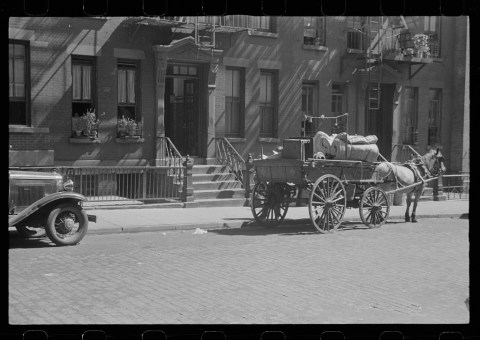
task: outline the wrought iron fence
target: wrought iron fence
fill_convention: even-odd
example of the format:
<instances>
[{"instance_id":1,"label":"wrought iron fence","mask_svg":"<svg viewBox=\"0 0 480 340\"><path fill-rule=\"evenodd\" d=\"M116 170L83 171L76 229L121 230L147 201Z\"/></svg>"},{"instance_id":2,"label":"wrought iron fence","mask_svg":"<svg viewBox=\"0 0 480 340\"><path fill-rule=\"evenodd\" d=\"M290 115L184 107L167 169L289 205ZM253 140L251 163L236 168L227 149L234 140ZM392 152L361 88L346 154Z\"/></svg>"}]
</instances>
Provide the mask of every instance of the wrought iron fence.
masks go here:
<instances>
[{"instance_id":1,"label":"wrought iron fence","mask_svg":"<svg viewBox=\"0 0 480 340\"><path fill-rule=\"evenodd\" d=\"M114 201L118 203L130 204L133 200L140 203L169 201L181 199L184 167L181 165L176 166L70 166L17 168L17 169L35 171L50 171L54 168L60 174L66 178L74 180L74 191L79 193L87 197L89 202L101 202Z\"/></svg>"},{"instance_id":2,"label":"wrought iron fence","mask_svg":"<svg viewBox=\"0 0 480 340\"><path fill-rule=\"evenodd\" d=\"M469 198L470 173L462 173L460 174L447 174L442 176L443 191L447 198L448 199L456 199Z\"/></svg>"},{"instance_id":3,"label":"wrought iron fence","mask_svg":"<svg viewBox=\"0 0 480 340\"><path fill-rule=\"evenodd\" d=\"M232 173L234 173L237 179L244 184L244 179L245 161L237 151L230 143L226 138L220 137L215 138L216 153L216 157L217 161L221 164L227 165Z\"/></svg>"}]
</instances>

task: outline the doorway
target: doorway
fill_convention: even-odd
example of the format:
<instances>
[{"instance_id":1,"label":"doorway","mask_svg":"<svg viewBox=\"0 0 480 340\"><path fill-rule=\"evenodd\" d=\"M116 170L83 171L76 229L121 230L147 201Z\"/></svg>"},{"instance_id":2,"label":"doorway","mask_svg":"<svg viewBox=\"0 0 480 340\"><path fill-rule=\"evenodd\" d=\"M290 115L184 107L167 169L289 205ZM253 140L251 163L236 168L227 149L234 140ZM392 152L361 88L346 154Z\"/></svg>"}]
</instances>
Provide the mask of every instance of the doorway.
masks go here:
<instances>
[{"instance_id":1,"label":"doorway","mask_svg":"<svg viewBox=\"0 0 480 340\"><path fill-rule=\"evenodd\" d=\"M365 101L366 105L366 125L365 127L367 135L376 135L378 139L377 145L378 145L380 153L388 160L391 156L392 140L393 118L393 99L395 88L395 84L380 84L380 96L379 94L380 102L372 104L368 97L368 88L367 88ZM371 84L371 86L376 86L376 84Z\"/></svg>"},{"instance_id":2,"label":"doorway","mask_svg":"<svg viewBox=\"0 0 480 340\"><path fill-rule=\"evenodd\" d=\"M167 75L165 81L165 130L166 136L170 138L182 155L199 156L199 116L200 112L198 102L198 80L195 75L199 72L188 70L193 66L181 66L187 68L186 75ZM181 67L177 66L179 73ZM189 72L194 75L188 75Z\"/></svg>"}]
</instances>

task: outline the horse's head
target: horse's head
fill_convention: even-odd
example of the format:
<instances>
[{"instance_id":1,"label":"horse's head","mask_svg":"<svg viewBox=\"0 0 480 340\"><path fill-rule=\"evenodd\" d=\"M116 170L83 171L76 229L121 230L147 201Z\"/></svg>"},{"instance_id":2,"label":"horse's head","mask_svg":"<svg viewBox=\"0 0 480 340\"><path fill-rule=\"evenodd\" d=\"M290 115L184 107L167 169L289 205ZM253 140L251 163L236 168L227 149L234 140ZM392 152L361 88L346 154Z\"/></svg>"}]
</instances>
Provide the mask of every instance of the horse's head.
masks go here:
<instances>
[{"instance_id":1,"label":"horse's head","mask_svg":"<svg viewBox=\"0 0 480 340\"><path fill-rule=\"evenodd\" d=\"M437 176L443 174L446 170L444 163L444 158L440 150L437 147L437 150L430 150L427 154L422 157L425 165L430 172L433 176Z\"/></svg>"}]
</instances>

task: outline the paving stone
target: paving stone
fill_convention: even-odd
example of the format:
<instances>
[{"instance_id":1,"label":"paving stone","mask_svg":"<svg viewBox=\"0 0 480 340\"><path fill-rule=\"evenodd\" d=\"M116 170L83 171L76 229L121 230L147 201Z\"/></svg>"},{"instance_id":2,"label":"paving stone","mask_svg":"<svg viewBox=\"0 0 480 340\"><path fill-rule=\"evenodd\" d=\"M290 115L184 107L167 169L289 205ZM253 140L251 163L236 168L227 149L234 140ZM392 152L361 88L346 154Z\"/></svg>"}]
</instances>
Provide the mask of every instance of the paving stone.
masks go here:
<instances>
[{"instance_id":1,"label":"paving stone","mask_svg":"<svg viewBox=\"0 0 480 340\"><path fill-rule=\"evenodd\" d=\"M212 230L203 236L190 233L171 232L167 239L157 232L133 234L91 235L80 245L72 247L37 246L40 241L11 239L9 254L9 321L13 324L92 323L96 324L141 323L163 324L270 323L274 324L363 323L468 323L470 314L464 303L469 293L469 220L453 219L427 219L416 224L388 223L377 229L366 229L358 225L330 234L304 233L308 227L279 227L261 231L248 229L232 230Z\"/></svg>"}]
</instances>

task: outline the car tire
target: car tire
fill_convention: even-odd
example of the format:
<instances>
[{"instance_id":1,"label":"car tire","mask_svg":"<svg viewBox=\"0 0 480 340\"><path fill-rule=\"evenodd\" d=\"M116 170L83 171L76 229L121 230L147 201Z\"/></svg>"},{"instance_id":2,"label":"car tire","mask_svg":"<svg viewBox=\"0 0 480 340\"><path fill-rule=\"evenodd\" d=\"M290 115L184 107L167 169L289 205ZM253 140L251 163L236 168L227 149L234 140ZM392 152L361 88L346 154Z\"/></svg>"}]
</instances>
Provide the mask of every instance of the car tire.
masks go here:
<instances>
[{"instance_id":1,"label":"car tire","mask_svg":"<svg viewBox=\"0 0 480 340\"><path fill-rule=\"evenodd\" d=\"M62 246L75 245L79 243L87 233L88 227L88 217L86 213L79 205L71 203L66 203L58 206L49 213L45 230L47 235L51 241L57 245Z\"/></svg>"}]
</instances>

